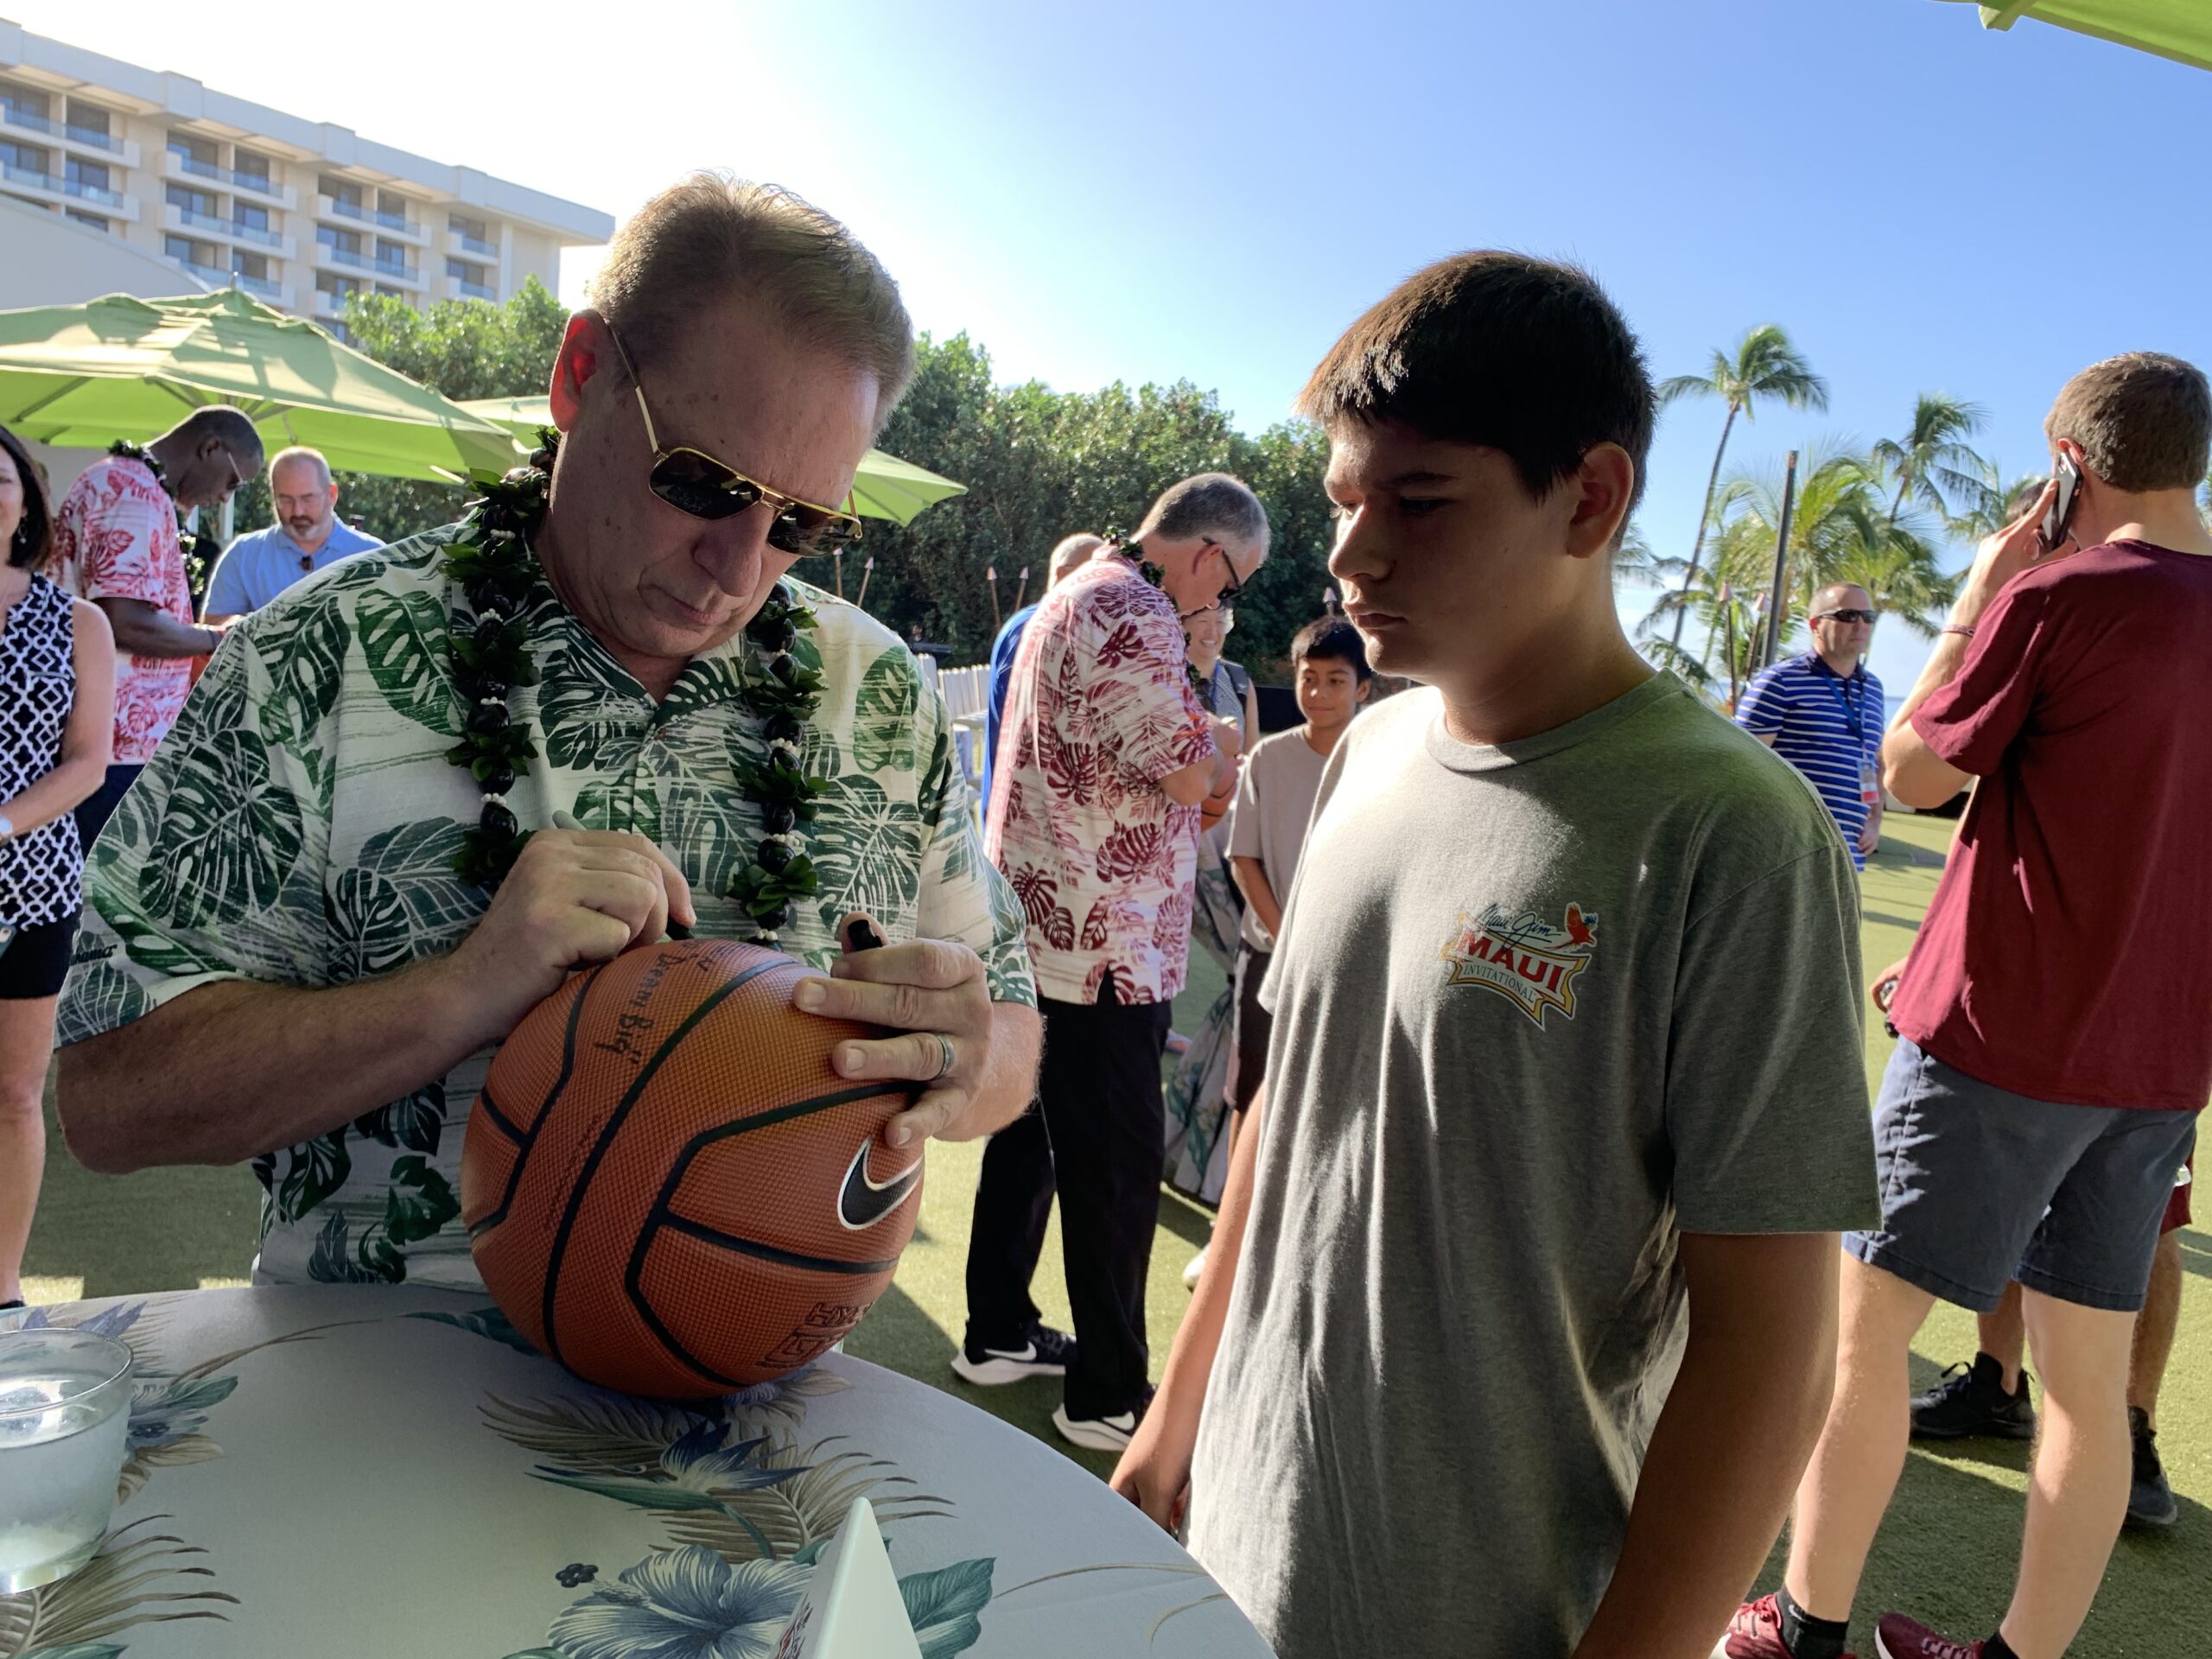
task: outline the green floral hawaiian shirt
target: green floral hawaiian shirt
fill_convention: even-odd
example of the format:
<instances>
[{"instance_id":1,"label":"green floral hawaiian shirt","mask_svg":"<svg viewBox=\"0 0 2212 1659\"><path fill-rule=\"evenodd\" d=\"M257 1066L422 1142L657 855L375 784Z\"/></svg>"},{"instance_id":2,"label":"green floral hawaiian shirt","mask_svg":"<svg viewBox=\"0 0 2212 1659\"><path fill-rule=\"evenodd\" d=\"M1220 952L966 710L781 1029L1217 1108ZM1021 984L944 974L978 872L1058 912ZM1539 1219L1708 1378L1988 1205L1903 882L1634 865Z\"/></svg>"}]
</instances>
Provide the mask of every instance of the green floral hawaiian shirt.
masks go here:
<instances>
[{"instance_id":1,"label":"green floral hawaiian shirt","mask_svg":"<svg viewBox=\"0 0 2212 1659\"><path fill-rule=\"evenodd\" d=\"M450 527L332 565L237 626L87 861L86 918L59 1018L63 1046L107 1032L210 980L234 977L315 987L346 984L455 947L486 908L488 895L456 875L453 859L480 807L476 785L446 758L463 715L448 653L449 586L441 567ZM794 582L819 618L794 653L823 672L823 701L801 745L807 771L831 781L804 837L822 882L782 947L820 967L836 955L834 924L846 910L868 910L893 942L928 936L966 942L984 959L995 1001L1033 1003L1021 912L1004 880L984 861L942 700L896 637L854 607ZM734 768L767 758L760 722L740 701L750 664L742 636L692 661L658 705L542 583L531 609L531 649L541 682L511 694L542 752L506 798L526 829L567 810L588 829L633 830L658 842L690 880L703 937L750 935L728 887L764 833ZM456 1196L462 1131L493 1051L486 1049L416 1091L315 1140L256 1160L264 1193L257 1277L264 1281L399 1281L478 1287Z\"/></svg>"}]
</instances>

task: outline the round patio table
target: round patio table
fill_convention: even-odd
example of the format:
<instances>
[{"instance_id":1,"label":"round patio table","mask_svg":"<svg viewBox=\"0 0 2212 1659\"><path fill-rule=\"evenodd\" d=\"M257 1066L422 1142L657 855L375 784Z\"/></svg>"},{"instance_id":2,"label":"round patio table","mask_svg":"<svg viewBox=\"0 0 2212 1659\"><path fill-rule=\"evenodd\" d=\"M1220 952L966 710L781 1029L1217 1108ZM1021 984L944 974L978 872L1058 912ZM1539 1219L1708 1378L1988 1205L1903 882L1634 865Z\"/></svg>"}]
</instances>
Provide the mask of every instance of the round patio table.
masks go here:
<instances>
[{"instance_id":1,"label":"round patio table","mask_svg":"<svg viewBox=\"0 0 2212 1659\"><path fill-rule=\"evenodd\" d=\"M119 1502L99 1556L70 1579L0 1601L0 1655L67 1654L69 1659L765 1659L855 1496L871 1500L925 1659L1147 1656L1267 1659L1268 1647L1204 1571L1135 1509L1052 1449L949 1395L872 1364L834 1353L793 1377L706 1403L653 1402L592 1388L527 1349L486 1297L403 1287L322 1286L205 1291L80 1303L0 1316L0 1330L48 1324L86 1326L130 1344L138 1369Z\"/></svg>"}]
</instances>

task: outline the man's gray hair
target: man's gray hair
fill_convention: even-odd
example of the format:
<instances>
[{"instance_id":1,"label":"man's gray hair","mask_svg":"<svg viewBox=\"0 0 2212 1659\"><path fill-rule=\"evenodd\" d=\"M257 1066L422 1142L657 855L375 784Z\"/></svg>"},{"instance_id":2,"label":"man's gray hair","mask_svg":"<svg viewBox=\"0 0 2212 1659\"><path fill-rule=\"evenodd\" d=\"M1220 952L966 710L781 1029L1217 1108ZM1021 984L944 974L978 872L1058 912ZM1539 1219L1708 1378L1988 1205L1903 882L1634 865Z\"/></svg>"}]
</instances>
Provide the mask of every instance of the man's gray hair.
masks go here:
<instances>
[{"instance_id":1,"label":"man's gray hair","mask_svg":"<svg viewBox=\"0 0 2212 1659\"><path fill-rule=\"evenodd\" d=\"M232 406L219 404L196 409L162 435L181 437L194 446L212 439L221 443L236 456L259 458L265 449L258 429L243 411Z\"/></svg>"},{"instance_id":2,"label":"man's gray hair","mask_svg":"<svg viewBox=\"0 0 2212 1659\"><path fill-rule=\"evenodd\" d=\"M321 487L327 488L332 482L332 474L326 457L318 450L309 446L296 445L282 450L269 461L268 470L272 486L276 470L289 464L303 463L311 465L315 469Z\"/></svg>"},{"instance_id":3,"label":"man's gray hair","mask_svg":"<svg viewBox=\"0 0 2212 1659\"><path fill-rule=\"evenodd\" d=\"M1265 544L1269 532L1265 509L1249 486L1226 473L1206 473L1188 478L1165 489L1153 505L1134 539L1140 543L1155 537L1167 541L1185 541L1201 537L1230 537L1245 545Z\"/></svg>"},{"instance_id":4,"label":"man's gray hair","mask_svg":"<svg viewBox=\"0 0 2212 1659\"><path fill-rule=\"evenodd\" d=\"M687 318L699 308L740 295L766 305L804 340L875 377L879 429L905 391L915 366L912 327L895 282L872 253L842 223L779 186L734 180L724 174L702 171L658 194L618 228L607 262L589 284L590 296L640 367L666 359L679 349Z\"/></svg>"}]
</instances>

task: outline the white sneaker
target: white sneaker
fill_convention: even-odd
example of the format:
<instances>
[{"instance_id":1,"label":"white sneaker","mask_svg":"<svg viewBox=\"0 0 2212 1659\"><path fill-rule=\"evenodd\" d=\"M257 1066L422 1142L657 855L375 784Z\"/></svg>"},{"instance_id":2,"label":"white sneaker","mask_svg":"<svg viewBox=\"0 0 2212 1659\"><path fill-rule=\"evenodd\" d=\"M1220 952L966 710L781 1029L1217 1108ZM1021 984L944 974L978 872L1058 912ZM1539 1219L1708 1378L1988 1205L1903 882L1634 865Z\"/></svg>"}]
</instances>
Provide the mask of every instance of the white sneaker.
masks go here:
<instances>
[{"instance_id":1,"label":"white sneaker","mask_svg":"<svg viewBox=\"0 0 2212 1659\"><path fill-rule=\"evenodd\" d=\"M964 1346L951 1360L952 1370L963 1379L977 1386L996 1386L1014 1383L1032 1377L1064 1376L1075 1351L1074 1338L1040 1325L1021 1348L1001 1350Z\"/></svg>"},{"instance_id":2,"label":"white sneaker","mask_svg":"<svg viewBox=\"0 0 2212 1659\"><path fill-rule=\"evenodd\" d=\"M1183 1280L1187 1288L1194 1291L1202 1278L1207 1261L1210 1247L1200 1250L1186 1266L1183 1274Z\"/></svg>"},{"instance_id":3,"label":"white sneaker","mask_svg":"<svg viewBox=\"0 0 2212 1659\"><path fill-rule=\"evenodd\" d=\"M1131 1440L1139 1420L1138 1413L1131 1412L1095 1419L1071 1419L1064 1403L1054 1408L1052 1419L1058 1432L1065 1440L1079 1447L1099 1452L1117 1452L1126 1449Z\"/></svg>"}]
</instances>

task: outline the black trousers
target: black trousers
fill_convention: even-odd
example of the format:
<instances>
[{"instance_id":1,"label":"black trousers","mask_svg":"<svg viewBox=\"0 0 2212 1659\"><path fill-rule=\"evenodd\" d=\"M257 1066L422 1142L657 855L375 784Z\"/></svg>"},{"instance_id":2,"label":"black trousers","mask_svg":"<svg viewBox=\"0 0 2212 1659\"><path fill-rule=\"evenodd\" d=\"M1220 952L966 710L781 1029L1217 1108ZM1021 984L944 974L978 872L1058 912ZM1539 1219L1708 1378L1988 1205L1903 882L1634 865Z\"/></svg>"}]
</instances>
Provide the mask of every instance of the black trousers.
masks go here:
<instances>
[{"instance_id":1,"label":"black trousers","mask_svg":"<svg viewBox=\"0 0 2212 1659\"><path fill-rule=\"evenodd\" d=\"M1160 1068L1171 1009L1167 1003L1123 1004L1115 1000L1110 981L1094 1005L1040 1000L1045 1047L1036 1107L993 1137L985 1151L972 1221L967 1271L969 1343L977 1346L1020 1348L1038 1312L1029 1293L1056 1185L1061 1207L1064 1269L1079 1351L1064 1386L1069 1415L1089 1419L1129 1411L1142 1400L1148 1373L1145 1291L1159 1209L1165 1128Z\"/></svg>"},{"instance_id":2,"label":"black trousers","mask_svg":"<svg viewBox=\"0 0 2212 1659\"><path fill-rule=\"evenodd\" d=\"M85 854L89 855L99 833L143 769L143 763L111 764L101 785L76 808L73 814Z\"/></svg>"}]
</instances>

